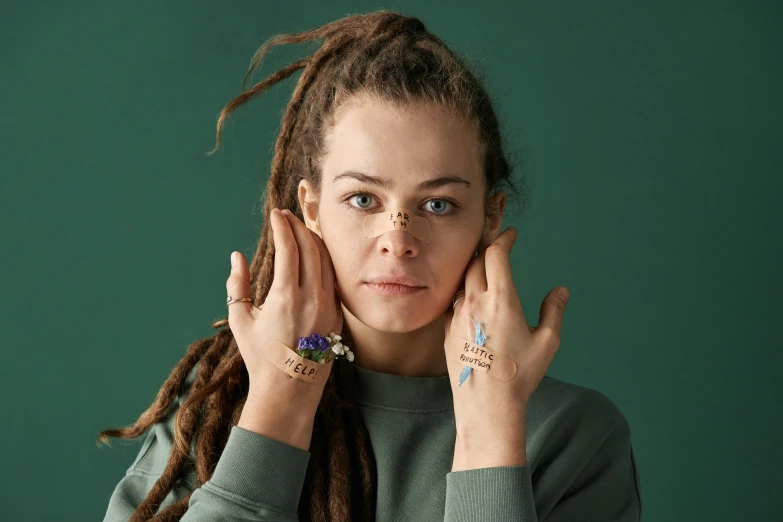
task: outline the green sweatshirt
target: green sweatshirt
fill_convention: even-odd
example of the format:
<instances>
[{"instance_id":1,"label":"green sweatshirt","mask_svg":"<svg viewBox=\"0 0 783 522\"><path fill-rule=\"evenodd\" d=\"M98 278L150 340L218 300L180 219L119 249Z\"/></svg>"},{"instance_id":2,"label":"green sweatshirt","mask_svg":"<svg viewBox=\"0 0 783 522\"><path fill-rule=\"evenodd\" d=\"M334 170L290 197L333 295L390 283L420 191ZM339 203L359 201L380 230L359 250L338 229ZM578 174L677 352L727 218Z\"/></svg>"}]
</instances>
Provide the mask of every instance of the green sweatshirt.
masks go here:
<instances>
[{"instance_id":1,"label":"green sweatshirt","mask_svg":"<svg viewBox=\"0 0 783 522\"><path fill-rule=\"evenodd\" d=\"M630 428L625 416L609 398L598 391L546 376L529 399L526 417L527 466L506 466L451 472L456 434L452 393L448 377L424 378L384 374L356 367L359 406L372 443L377 472L377 522L429 521L466 522L500 521L519 522L628 522L640 520L642 507L639 477L632 448ZM250 521L298 521L297 507L302 490L311 453L234 425L211 479L199 488L192 467L161 504L163 509L193 490L183 522ZM136 458L112 494L104 522L127 522L165 469L173 444L174 413L186 397L186 391L173 403L168 416L149 431ZM195 378L195 367L188 378L188 388Z\"/></svg>"}]
</instances>

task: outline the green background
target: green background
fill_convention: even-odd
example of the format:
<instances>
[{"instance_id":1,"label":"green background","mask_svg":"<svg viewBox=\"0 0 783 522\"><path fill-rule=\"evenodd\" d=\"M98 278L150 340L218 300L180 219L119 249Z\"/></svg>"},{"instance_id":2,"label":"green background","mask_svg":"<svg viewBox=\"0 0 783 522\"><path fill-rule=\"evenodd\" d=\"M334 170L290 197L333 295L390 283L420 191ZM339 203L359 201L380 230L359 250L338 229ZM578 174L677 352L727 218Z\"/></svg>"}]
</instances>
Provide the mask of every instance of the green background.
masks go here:
<instances>
[{"instance_id":1,"label":"green background","mask_svg":"<svg viewBox=\"0 0 783 522\"><path fill-rule=\"evenodd\" d=\"M112 491L140 448L141 439L98 450L94 438L101 429L131 424L147 408L189 343L213 333L209 323L225 315L225 284L232 249L252 255L261 227L260 205L278 125L296 79L290 79L230 116L220 153L210 157L218 111L238 93L253 52L272 34L308 29L346 15L386 7L420 17L430 29L483 68L512 149L531 186L528 212L506 220L520 229L513 253L514 279L530 322L536 324L541 300L552 287L564 284L571 292L559 349L548 375L598 389L614 400L629 419L641 478L644 521L770 521L781 513L781 346L774 324L780 324L783 65L783 7L774 1L698 2L485 2L261 2L5 3L0 23L0 111L2 255L0 262L3 332L0 386L3 413L0 515L1 520L101 520ZM254 77L255 82L313 48L276 49Z\"/></svg>"}]
</instances>

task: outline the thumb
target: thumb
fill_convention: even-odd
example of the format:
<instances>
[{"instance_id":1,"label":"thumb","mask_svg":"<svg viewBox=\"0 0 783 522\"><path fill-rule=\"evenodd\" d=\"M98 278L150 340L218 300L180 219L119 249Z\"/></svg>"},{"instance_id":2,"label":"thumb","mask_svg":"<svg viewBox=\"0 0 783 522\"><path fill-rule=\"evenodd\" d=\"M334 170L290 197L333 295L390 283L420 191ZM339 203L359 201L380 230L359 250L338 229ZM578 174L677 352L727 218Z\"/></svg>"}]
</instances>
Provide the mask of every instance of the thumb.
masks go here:
<instances>
[{"instance_id":1,"label":"thumb","mask_svg":"<svg viewBox=\"0 0 783 522\"><path fill-rule=\"evenodd\" d=\"M547 294L542 303L540 311L539 325L535 332L540 333L541 331L553 333L559 341L564 313L569 294L568 290L564 287L556 287ZM559 295L563 292L563 298Z\"/></svg>"},{"instance_id":2,"label":"thumb","mask_svg":"<svg viewBox=\"0 0 783 522\"><path fill-rule=\"evenodd\" d=\"M247 264L244 257L240 252L234 251L231 255L231 270L230 275L226 282L227 297L230 297L232 300L240 298L250 298L249 271ZM234 330L238 326L239 328L250 319L253 304L250 300L243 302L236 302L228 305L228 319L230 327Z\"/></svg>"}]
</instances>

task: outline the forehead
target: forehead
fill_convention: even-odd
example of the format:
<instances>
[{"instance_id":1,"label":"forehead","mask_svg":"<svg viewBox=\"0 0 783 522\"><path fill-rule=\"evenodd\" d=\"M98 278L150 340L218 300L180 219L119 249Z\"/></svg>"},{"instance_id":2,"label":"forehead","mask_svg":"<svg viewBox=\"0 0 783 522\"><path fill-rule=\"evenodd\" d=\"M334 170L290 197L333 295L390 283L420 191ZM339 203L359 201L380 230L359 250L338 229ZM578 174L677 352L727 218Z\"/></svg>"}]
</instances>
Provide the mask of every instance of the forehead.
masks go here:
<instances>
[{"instance_id":1,"label":"forehead","mask_svg":"<svg viewBox=\"0 0 783 522\"><path fill-rule=\"evenodd\" d=\"M447 175L456 175L472 181L474 187L480 186L483 177L478 130L476 123L463 121L437 105L425 103L398 105L368 97L361 97L341 105L327 127L323 168L324 181L328 181L345 170L352 170L396 180L403 184L417 184L421 179Z\"/></svg>"}]
</instances>

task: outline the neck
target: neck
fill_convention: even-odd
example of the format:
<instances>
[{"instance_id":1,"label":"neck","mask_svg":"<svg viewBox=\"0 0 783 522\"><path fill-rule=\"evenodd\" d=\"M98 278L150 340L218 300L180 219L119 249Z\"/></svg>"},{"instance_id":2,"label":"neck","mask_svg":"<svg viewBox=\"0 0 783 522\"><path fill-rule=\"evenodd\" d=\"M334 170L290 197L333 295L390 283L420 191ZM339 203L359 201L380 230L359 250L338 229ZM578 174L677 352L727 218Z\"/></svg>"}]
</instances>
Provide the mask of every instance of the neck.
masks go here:
<instances>
[{"instance_id":1,"label":"neck","mask_svg":"<svg viewBox=\"0 0 783 522\"><path fill-rule=\"evenodd\" d=\"M441 315L434 321L416 330L400 333L375 330L362 322L342 306L344 322L351 335L353 343L349 347L354 354L354 364L362 368L381 373L417 377L440 377L448 375L448 371L444 349L445 331L445 315Z\"/></svg>"}]
</instances>

